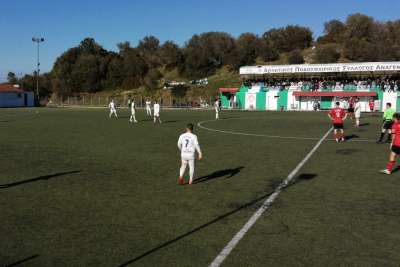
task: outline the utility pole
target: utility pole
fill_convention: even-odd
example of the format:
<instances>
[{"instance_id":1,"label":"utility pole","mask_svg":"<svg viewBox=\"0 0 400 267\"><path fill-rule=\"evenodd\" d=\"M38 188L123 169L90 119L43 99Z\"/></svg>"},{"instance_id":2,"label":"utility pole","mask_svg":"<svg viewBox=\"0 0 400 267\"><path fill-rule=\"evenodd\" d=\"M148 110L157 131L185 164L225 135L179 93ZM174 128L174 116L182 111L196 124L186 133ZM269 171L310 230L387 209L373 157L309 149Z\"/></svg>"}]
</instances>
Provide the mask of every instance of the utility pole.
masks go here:
<instances>
[{"instance_id":1,"label":"utility pole","mask_svg":"<svg viewBox=\"0 0 400 267\"><path fill-rule=\"evenodd\" d=\"M43 42L44 42L44 38L40 37L34 37L33 36L32 41L37 44L37 61L36 78L36 90L37 100L37 104L40 105L39 85L40 65L40 57L39 51L40 43Z\"/></svg>"}]
</instances>

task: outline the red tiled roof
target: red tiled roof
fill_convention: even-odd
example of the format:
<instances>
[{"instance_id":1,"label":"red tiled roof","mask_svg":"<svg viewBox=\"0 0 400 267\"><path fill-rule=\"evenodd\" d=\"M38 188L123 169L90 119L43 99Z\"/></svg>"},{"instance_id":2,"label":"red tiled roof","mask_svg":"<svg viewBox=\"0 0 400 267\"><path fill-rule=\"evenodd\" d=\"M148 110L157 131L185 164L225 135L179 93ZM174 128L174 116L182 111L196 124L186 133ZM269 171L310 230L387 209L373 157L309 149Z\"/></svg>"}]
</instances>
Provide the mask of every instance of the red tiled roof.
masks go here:
<instances>
[{"instance_id":1,"label":"red tiled roof","mask_svg":"<svg viewBox=\"0 0 400 267\"><path fill-rule=\"evenodd\" d=\"M365 97L369 96L370 97L375 96L378 94L375 92L330 92L311 92L297 91L292 93L295 96L300 96L319 97L323 96L336 97Z\"/></svg>"},{"instance_id":2,"label":"red tiled roof","mask_svg":"<svg viewBox=\"0 0 400 267\"><path fill-rule=\"evenodd\" d=\"M220 93L221 92L226 92L235 93L240 89L238 88L219 88Z\"/></svg>"},{"instance_id":3,"label":"red tiled roof","mask_svg":"<svg viewBox=\"0 0 400 267\"><path fill-rule=\"evenodd\" d=\"M26 92L24 90L18 87L16 87L12 84L0 84L0 93L7 93L5 92L9 93L10 92L22 93Z\"/></svg>"}]
</instances>

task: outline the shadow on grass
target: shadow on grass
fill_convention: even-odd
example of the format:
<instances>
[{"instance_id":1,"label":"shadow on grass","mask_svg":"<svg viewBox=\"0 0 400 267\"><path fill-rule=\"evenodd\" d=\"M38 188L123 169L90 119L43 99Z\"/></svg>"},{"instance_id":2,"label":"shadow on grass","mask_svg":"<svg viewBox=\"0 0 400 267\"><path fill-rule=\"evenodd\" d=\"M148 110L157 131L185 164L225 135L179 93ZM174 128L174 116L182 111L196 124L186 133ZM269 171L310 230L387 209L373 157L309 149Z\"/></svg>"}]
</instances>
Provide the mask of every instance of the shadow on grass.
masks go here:
<instances>
[{"instance_id":1,"label":"shadow on grass","mask_svg":"<svg viewBox=\"0 0 400 267\"><path fill-rule=\"evenodd\" d=\"M357 149L353 149L349 148L351 149L340 149L336 150L336 154L344 155L348 155L356 153L361 151L363 150Z\"/></svg>"},{"instance_id":2,"label":"shadow on grass","mask_svg":"<svg viewBox=\"0 0 400 267\"><path fill-rule=\"evenodd\" d=\"M119 267L122 267L127 266L136 262L147 256L152 254L156 252L161 249L173 244L174 243L199 231L205 228L238 212L253 205L267 197L273 193L271 192L270 192L239 207L214 219L185 233L175 238L162 243L156 247L145 252L138 256L119 265Z\"/></svg>"},{"instance_id":3,"label":"shadow on grass","mask_svg":"<svg viewBox=\"0 0 400 267\"><path fill-rule=\"evenodd\" d=\"M233 169L228 169L217 171L214 172L208 175L195 179L194 182L195 184L198 183L206 182L211 180L220 178L222 177L231 178L240 172L240 171L245 167L241 166Z\"/></svg>"},{"instance_id":4,"label":"shadow on grass","mask_svg":"<svg viewBox=\"0 0 400 267\"><path fill-rule=\"evenodd\" d=\"M18 266L22 264L27 262L28 261L32 260L40 256L38 255L33 255L31 256L26 258L10 264L6 265L5 266L5 267L9 267Z\"/></svg>"},{"instance_id":5,"label":"shadow on grass","mask_svg":"<svg viewBox=\"0 0 400 267\"><path fill-rule=\"evenodd\" d=\"M360 125L360 127L364 126L368 126L371 124L369 123L360 123L359 127Z\"/></svg>"},{"instance_id":6,"label":"shadow on grass","mask_svg":"<svg viewBox=\"0 0 400 267\"><path fill-rule=\"evenodd\" d=\"M400 171L400 166L396 166L398 167L393 168L392 173L391 171L392 174Z\"/></svg>"},{"instance_id":7,"label":"shadow on grass","mask_svg":"<svg viewBox=\"0 0 400 267\"><path fill-rule=\"evenodd\" d=\"M166 241L134 258L127 261L117 266L120 267L124 267L137 262L145 257L157 252L159 250L169 246L201 230L233 215L244 209L251 207L262 200L264 200L268 197L275 192L276 188L272 188L274 189L270 192L265 194L230 211L218 217L187 232L173 239ZM306 173L300 175L293 179L291 183L285 186L284 189L286 189L300 182L314 179L318 175L314 174L310 174ZM280 185L283 182L279 182Z\"/></svg>"},{"instance_id":8,"label":"shadow on grass","mask_svg":"<svg viewBox=\"0 0 400 267\"><path fill-rule=\"evenodd\" d=\"M4 189L21 185L28 183L30 183L45 180L49 180L57 177L81 172L81 170L78 170L74 171L63 172L47 175L37 177L29 179L16 182L12 183L4 184L0 185L0 189Z\"/></svg>"},{"instance_id":9,"label":"shadow on grass","mask_svg":"<svg viewBox=\"0 0 400 267\"><path fill-rule=\"evenodd\" d=\"M357 138L359 138L359 136L354 134L352 134L344 137L346 141Z\"/></svg>"},{"instance_id":10,"label":"shadow on grass","mask_svg":"<svg viewBox=\"0 0 400 267\"><path fill-rule=\"evenodd\" d=\"M308 181L312 180L318 176L317 174L309 173L303 173L294 178L289 184L284 187L284 189L286 189L292 186L301 182Z\"/></svg>"}]
</instances>

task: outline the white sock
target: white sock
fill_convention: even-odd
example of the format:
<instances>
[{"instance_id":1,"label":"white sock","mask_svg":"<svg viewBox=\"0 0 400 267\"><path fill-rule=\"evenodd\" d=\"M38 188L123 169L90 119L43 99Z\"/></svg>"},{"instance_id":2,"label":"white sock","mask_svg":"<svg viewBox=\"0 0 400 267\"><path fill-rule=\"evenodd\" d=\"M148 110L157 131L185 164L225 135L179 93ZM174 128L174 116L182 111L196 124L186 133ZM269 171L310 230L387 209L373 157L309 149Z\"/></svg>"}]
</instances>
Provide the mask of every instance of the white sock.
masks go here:
<instances>
[{"instance_id":1,"label":"white sock","mask_svg":"<svg viewBox=\"0 0 400 267\"><path fill-rule=\"evenodd\" d=\"M189 160L189 172L190 180L193 180L194 174L195 169L194 160Z\"/></svg>"},{"instance_id":2,"label":"white sock","mask_svg":"<svg viewBox=\"0 0 400 267\"><path fill-rule=\"evenodd\" d=\"M182 159L182 163L180 169L180 177L183 177L184 174L187 166L187 161L183 160Z\"/></svg>"}]
</instances>

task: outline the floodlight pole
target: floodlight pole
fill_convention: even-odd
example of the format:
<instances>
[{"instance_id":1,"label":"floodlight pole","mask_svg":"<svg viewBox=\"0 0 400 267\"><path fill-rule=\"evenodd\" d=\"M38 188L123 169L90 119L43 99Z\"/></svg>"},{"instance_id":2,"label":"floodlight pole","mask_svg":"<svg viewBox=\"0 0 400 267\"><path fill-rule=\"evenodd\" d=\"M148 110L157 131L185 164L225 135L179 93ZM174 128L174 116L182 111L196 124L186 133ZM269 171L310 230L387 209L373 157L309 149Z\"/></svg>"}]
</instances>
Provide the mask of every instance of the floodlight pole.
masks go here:
<instances>
[{"instance_id":1,"label":"floodlight pole","mask_svg":"<svg viewBox=\"0 0 400 267\"><path fill-rule=\"evenodd\" d=\"M37 44L37 61L36 78L36 88L37 102L39 106L40 104L39 85L40 65L40 57L39 51L40 43L43 42L44 42L44 38L40 37L33 37L32 40L34 42Z\"/></svg>"}]
</instances>

